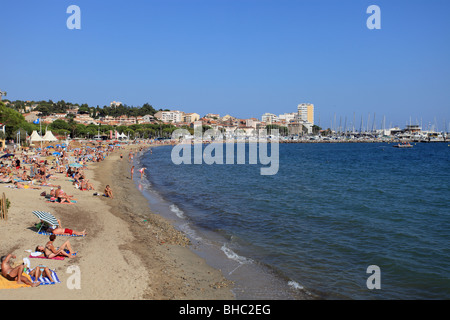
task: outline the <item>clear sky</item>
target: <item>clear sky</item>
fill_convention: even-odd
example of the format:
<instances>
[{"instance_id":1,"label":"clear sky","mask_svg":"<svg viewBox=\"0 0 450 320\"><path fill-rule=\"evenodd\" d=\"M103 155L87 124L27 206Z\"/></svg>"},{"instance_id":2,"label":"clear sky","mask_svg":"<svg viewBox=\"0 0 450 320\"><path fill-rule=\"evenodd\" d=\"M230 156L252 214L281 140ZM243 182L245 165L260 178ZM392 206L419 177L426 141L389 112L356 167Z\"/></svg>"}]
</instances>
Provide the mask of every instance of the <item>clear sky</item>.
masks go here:
<instances>
[{"instance_id":1,"label":"clear sky","mask_svg":"<svg viewBox=\"0 0 450 320\"><path fill-rule=\"evenodd\" d=\"M398 124L402 127L410 120L424 125L435 124L441 129L450 122L450 0L369 0L133 0L129 1L117 0L3 0L0 7L0 90L7 91L9 100L60 100L104 106L115 100L137 107L147 102L158 108L178 109L187 112L229 114L240 118L258 117L267 112L278 114L296 111L298 103L307 102L315 104L315 122L323 127L330 127L335 118L350 125L354 118L358 129L361 121L372 123L375 114L377 128L385 115L386 126ZM66 25L67 7L73 4L81 8L81 30L69 30ZM377 4L381 10L381 30L369 30L366 25L368 5Z\"/></svg>"}]
</instances>

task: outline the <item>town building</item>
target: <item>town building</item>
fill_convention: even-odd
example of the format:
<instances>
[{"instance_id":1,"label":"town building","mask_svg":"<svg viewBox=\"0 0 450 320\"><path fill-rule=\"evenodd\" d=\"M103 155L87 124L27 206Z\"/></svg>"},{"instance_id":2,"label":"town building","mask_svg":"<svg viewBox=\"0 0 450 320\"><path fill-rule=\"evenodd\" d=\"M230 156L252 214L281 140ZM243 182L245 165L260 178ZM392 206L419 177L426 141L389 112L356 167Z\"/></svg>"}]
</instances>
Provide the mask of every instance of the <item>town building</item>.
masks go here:
<instances>
[{"instance_id":1,"label":"town building","mask_svg":"<svg viewBox=\"0 0 450 320\"><path fill-rule=\"evenodd\" d=\"M262 116L261 120L267 124L271 124L278 121L278 117L274 114L270 113L264 113Z\"/></svg>"},{"instance_id":2,"label":"town building","mask_svg":"<svg viewBox=\"0 0 450 320\"><path fill-rule=\"evenodd\" d=\"M314 105L309 103L302 103L298 105L298 114L301 120L311 123L313 126L314 124Z\"/></svg>"},{"instance_id":3,"label":"town building","mask_svg":"<svg viewBox=\"0 0 450 320\"><path fill-rule=\"evenodd\" d=\"M184 112L183 112L176 110L172 110L170 111L159 111L153 116L157 119L165 123L174 123L183 122L184 118Z\"/></svg>"}]
</instances>

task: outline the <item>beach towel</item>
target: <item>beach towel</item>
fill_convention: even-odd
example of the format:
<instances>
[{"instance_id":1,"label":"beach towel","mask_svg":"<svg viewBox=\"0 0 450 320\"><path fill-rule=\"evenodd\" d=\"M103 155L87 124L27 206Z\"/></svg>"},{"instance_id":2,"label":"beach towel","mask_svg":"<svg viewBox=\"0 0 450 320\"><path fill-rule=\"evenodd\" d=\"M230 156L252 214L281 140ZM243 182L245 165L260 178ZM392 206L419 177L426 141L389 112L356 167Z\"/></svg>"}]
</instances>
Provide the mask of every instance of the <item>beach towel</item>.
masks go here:
<instances>
[{"instance_id":1,"label":"beach towel","mask_svg":"<svg viewBox=\"0 0 450 320\"><path fill-rule=\"evenodd\" d=\"M26 287L31 287L25 284L19 284L15 281L11 281L7 279L2 276L0 276L0 289L16 289ZM32 281L29 275L25 274L26 277L31 281Z\"/></svg>"},{"instance_id":2,"label":"beach towel","mask_svg":"<svg viewBox=\"0 0 450 320\"><path fill-rule=\"evenodd\" d=\"M32 252L31 254L30 252L29 258L44 259L60 260L64 260L66 258L63 256L57 256L52 258L48 258L41 252ZM71 255L76 256L77 252L76 252ZM64 251L67 253L69 253L69 251L67 250Z\"/></svg>"},{"instance_id":3,"label":"beach towel","mask_svg":"<svg viewBox=\"0 0 450 320\"><path fill-rule=\"evenodd\" d=\"M52 203L68 204L71 204L66 202L63 203L59 202L56 198L51 198L45 202ZM76 203L78 202L74 200L70 200L71 203Z\"/></svg>"},{"instance_id":4,"label":"beach towel","mask_svg":"<svg viewBox=\"0 0 450 320\"><path fill-rule=\"evenodd\" d=\"M40 285L52 285L57 283L61 283L55 271L50 269L51 274L54 281L53 282L46 276L44 277L41 273L41 276L36 280L40 282ZM28 275L28 273L31 271L29 270L28 269L27 274L31 280L34 282L36 281L35 277L31 276ZM35 267L38 268L39 268L39 266Z\"/></svg>"},{"instance_id":5,"label":"beach towel","mask_svg":"<svg viewBox=\"0 0 450 320\"><path fill-rule=\"evenodd\" d=\"M66 258L62 256L57 256L52 258L48 258L43 255L43 253L39 253L42 255L38 255L40 256L30 254L29 258L44 259L59 260L63 260Z\"/></svg>"},{"instance_id":6,"label":"beach towel","mask_svg":"<svg viewBox=\"0 0 450 320\"><path fill-rule=\"evenodd\" d=\"M62 236L79 237L83 237L86 235L79 235L71 234L73 235L59 234L55 234L55 236ZM37 234L48 236L52 235L54 233L51 233L43 231L36 232L39 233Z\"/></svg>"}]
</instances>

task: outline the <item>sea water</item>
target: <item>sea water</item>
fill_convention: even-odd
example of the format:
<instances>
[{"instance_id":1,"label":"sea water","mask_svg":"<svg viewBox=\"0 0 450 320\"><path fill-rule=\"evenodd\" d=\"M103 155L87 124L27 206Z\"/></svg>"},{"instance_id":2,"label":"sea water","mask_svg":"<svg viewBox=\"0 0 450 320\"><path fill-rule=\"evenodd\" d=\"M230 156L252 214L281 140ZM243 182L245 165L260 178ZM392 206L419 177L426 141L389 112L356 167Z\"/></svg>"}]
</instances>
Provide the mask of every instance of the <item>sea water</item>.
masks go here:
<instances>
[{"instance_id":1,"label":"sea water","mask_svg":"<svg viewBox=\"0 0 450 320\"><path fill-rule=\"evenodd\" d=\"M213 266L221 270L226 278L235 282L234 291L237 299L300 299L304 298L337 299L450 299L450 148L447 143L420 143L409 149L399 149L388 143L309 143L305 144L280 144L278 174L270 176L260 175L260 165L210 165L204 164L176 165L171 162L171 146L151 148L136 159L136 165L147 167L145 178L135 177L136 184L148 199L151 210L169 218L192 240L191 248ZM380 269L378 280L381 289L370 289L368 267L374 265Z\"/></svg>"}]
</instances>

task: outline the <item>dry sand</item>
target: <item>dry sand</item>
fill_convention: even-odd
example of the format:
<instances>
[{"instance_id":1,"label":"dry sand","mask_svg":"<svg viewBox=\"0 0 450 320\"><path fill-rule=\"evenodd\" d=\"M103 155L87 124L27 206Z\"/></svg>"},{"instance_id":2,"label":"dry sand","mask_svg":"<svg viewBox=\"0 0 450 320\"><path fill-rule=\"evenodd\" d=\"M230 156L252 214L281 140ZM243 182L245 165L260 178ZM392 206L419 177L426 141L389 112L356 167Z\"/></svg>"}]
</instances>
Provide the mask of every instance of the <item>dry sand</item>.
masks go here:
<instances>
[{"instance_id":1,"label":"dry sand","mask_svg":"<svg viewBox=\"0 0 450 320\"><path fill-rule=\"evenodd\" d=\"M85 174L95 187L95 191L81 191L75 188L70 180L62 174L56 174L57 178L52 183L61 185L63 190L77 199L77 203L72 205L46 202L44 197L40 196L41 191L49 192L51 187L44 187L40 190L8 189L5 184L0 184L0 191L5 193L11 204L8 221L0 220L0 255L11 253L16 255L15 263L21 263L23 258L30 254L24 250L34 250L37 244L43 245L48 241L48 237L36 233L32 227L39 220L32 214L33 210L48 211L60 219L62 226L81 231L85 229L88 234L86 237L57 237L55 244L60 245L68 239L78 253L76 258L62 261L38 259L30 259L32 268L41 263L56 271L62 283L54 285L0 290L0 299L46 299L57 300L80 299L101 299L212 300L233 299L232 284L223 277L222 273L206 264L204 260L190 250L187 238L173 227L171 222L151 212L147 200L137 189L129 175L131 165L126 157L120 160L119 153L128 154L128 148L137 146L128 146L123 150L118 150L114 152L102 162L89 164ZM102 193L108 183L114 192L114 199L98 196L92 196L94 192ZM76 274L72 266L78 267L81 283L80 289L70 287Z\"/></svg>"}]
</instances>

